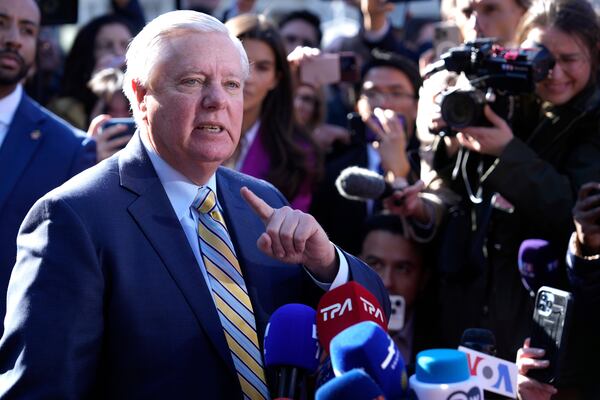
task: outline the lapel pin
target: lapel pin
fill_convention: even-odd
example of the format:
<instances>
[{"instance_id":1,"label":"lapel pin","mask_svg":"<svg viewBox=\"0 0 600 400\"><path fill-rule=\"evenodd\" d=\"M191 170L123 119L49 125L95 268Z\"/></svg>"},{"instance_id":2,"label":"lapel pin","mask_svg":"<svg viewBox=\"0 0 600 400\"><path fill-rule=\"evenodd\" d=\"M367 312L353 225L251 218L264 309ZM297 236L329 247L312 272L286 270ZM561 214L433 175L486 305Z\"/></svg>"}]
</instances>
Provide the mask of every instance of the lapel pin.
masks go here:
<instances>
[{"instance_id":1,"label":"lapel pin","mask_svg":"<svg viewBox=\"0 0 600 400\"><path fill-rule=\"evenodd\" d=\"M38 140L41 136L41 132L39 130L35 130L30 133L30 138L33 140Z\"/></svg>"}]
</instances>

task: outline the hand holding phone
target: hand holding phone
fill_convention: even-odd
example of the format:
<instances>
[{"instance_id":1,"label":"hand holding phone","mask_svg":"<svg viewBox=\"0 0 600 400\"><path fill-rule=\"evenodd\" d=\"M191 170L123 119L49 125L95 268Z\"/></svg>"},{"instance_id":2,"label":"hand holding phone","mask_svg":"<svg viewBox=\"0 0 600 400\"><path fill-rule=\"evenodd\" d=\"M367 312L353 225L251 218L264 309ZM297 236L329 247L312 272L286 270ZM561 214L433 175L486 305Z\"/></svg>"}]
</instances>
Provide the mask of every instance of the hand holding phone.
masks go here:
<instances>
[{"instance_id":1,"label":"hand holding phone","mask_svg":"<svg viewBox=\"0 0 600 400\"><path fill-rule=\"evenodd\" d=\"M95 139L96 143L97 162L109 157L116 152L124 147L130 140L136 129L135 121L131 118L110 118L109 115L104 114L98 116L93 119L88 130L88 134Z\"/></svg>"},{"instance_id":2,"label":"hand holding phone","mask_svg":"<svg viewBox=\"0 0 600 400\"><path fill-rule=\"evenodd\" d=\"M545 383L556 383L559 377L562 359L567 350L566 345L570 328L573 303L573 297L571 293L550 287L546 286L542 286L537 293L535 301L533 317L533 323L530 342L530 347L545 349L545 357L549 362L548 367L543 369L531 369L527 372L527 376Z\"/></svg>"},{"instance_id":3,"label":"hand holding phone","mask_svg":"<svg viewBox=\"0 0 600 400\"><path fill-rule=\"evenodd\" d=\"M340 53L324 53L308 58L301 63L300 68L300 81L317 87L342 81L345 82L356 82L359 78L359 72L356 54L349 52L344 52Z\"/></svg>"}]
</instances>

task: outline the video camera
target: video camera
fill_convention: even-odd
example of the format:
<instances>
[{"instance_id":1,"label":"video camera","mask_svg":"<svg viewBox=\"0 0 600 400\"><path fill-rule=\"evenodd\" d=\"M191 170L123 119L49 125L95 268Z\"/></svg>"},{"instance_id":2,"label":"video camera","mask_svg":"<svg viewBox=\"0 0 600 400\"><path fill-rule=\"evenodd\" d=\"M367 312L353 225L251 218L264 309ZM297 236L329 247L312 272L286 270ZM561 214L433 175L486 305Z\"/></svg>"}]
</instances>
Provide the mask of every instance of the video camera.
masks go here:
<instances>
[{"instance_id":1,"label":"video camera","mask_svg":"<svg viewBox=\"0 0 600 400\"><path fill-rule=\"evenodd\" d=\"M444 70L460 73L464 73L469 80L470 88L451 88L444 93L441 104L442 119L452 128L461 128L469 126L485 126L490 125L483 113L484 106L489 102L496 113L508 120L512 117L514 106L514 97L520 94L533 92L535 88L535 83L545 79L550 71L554 66L555 61L548 49L542 46L532 49L519 48L515 49L506 49L494 43L494 39L479 39L454 48L441 56L440 60L432 65L426 73L426 77L437 71Z\"/></svg>"}]
</instances>

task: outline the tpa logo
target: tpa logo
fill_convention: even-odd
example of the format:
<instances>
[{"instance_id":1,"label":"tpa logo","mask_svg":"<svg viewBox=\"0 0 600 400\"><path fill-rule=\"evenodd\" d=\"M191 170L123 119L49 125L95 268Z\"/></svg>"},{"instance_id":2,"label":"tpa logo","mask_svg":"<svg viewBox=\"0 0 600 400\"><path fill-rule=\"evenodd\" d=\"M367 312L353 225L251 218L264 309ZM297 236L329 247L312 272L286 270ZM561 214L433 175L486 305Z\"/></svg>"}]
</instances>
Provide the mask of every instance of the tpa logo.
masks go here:
<instances>
[{"instance_id":1,"label":"tpa logo","mask_svg":"<svg viewBox=\"0 0 600 400\"><path fill-rule=\"evenodd\" d=\"M336 303L327 307L321 308L320 312L323 316L323 321L327 321L329 319L333 319L342 315L346 312L352 311L352 302L350 298L348 298L341 303Z\"/></svg>"},{"instance_id":2,"label":"tpa logo","mask_svg":"<svg viewBox=\"0 0 600 400\"><path fill-rule=\"evenodd\" d=\"M385 323L384 317L382 312L380 308L376 307L370 302L366 299L360 296L360 300L363 302L364 310L377 319L380 319L382 323Z\"/></svg>"}]
</instances>

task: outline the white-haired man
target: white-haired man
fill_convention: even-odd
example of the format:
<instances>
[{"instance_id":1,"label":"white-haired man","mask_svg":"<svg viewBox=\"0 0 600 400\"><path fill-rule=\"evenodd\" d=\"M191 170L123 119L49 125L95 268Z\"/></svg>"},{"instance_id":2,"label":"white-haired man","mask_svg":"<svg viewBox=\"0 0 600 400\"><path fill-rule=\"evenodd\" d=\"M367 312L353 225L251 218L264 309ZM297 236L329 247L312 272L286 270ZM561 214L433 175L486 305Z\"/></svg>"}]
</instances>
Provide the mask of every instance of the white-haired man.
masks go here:
<instances>
[{"instance_id":1,"label":"white-haired man","mask_svg":"<svg viewBox=\"0 0 600 400\"><path fill-rule=\"evenodd\" d=\"M287 208L285 199L271 185L218 166L233 153L240 137L244 82L250 70L242 47L215 18L192 11L177 11L162 15L146 26L130 45L125 86L140 130L124 150L47 195L31 210L20 232L17 261L9 286L5 334L0 343L0 397L79 398L253 398L268 398L273 381L263 370L261 343L268 318L275 309L288 302L315 304L324 290L350 279L359 281L378 296L388 313L389 307L381 281L361 262L335 248L312 216Z\"/></svg>"}]
</instances>

